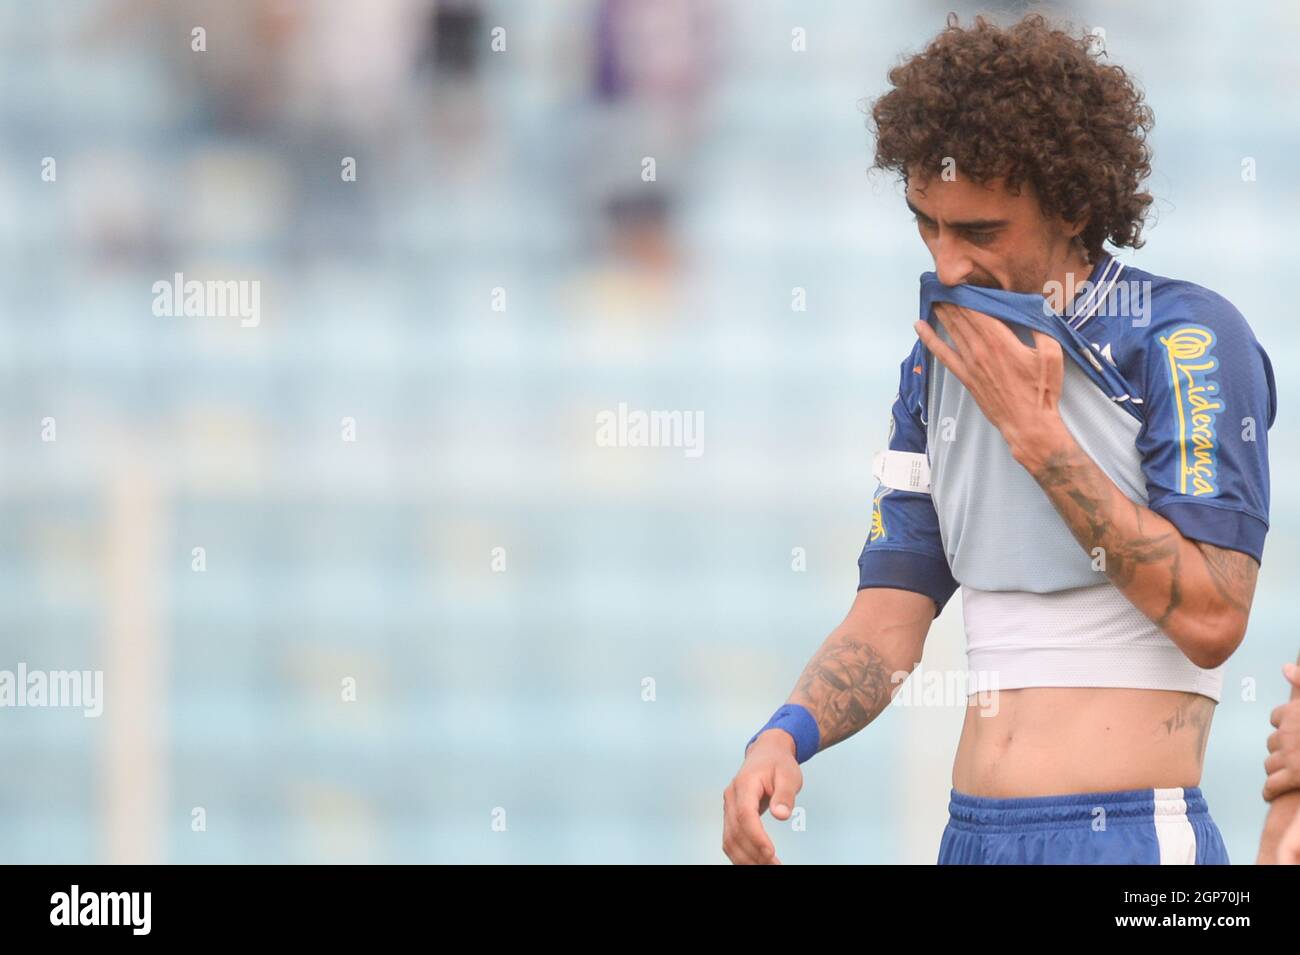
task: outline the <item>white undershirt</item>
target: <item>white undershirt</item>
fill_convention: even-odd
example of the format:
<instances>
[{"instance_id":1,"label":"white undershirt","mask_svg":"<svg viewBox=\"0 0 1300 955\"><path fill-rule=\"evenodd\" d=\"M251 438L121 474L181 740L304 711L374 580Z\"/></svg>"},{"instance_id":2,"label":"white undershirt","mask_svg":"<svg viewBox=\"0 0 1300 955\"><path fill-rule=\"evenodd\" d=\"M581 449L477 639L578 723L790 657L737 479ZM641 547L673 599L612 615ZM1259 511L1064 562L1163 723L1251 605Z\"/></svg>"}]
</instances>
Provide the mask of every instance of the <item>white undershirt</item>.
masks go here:
<instances>
[{"instance_id":1,"label":"white undershirt","mask_svg":"<svg viewBox=\"0 0 1300 955\"><path fill-rule=\"evenodd\" d=\"M1207 670L1194 665L1158 627L1132 605L1110 581L1097 585L1046 593L977 590L965 585L961 587L969 669L980 675L980 684L1003 689L1043 686L1141 688L1189 691L1220 701L1223 681L1222 666Z\"/></svg>"}]
</instances>

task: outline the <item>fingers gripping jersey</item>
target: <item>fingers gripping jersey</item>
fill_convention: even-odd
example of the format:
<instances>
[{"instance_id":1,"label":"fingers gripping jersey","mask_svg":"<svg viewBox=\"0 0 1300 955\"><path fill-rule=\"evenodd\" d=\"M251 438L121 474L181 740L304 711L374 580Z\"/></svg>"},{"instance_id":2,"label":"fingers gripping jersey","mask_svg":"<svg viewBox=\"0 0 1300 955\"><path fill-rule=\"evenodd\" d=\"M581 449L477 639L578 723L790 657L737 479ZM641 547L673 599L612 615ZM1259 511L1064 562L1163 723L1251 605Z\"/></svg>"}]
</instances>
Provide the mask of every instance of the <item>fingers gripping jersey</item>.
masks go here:
<instances>
[{"instance_id":1,"label":"fingers gripping jersey","mask_svg":"<svg viewBox=\"0 0 1300 955\"><path fill-rule=\"evenodd\" d=\"M1077 440L1130 498L1163 515L1188 538L1239 550L1261 560L1269 506L1267 431L1276 417L1276 389L1271 363L1242 316L1225 299L1201 287L1125 267L1105 255L1074 303L1092 302L1086 312L1046 313L1041 297L968 286L943 287L931 273L922 276L922 317L946 338L931 311L934 301L953 301L1006 321L1027 345L1033 328L1054 335L1067 355L1067 383L1061 407ZM871 527L859 561L860 587L897 587L931 595L939 612L958 586L1045 593L1081 586L1091 578L1087 557L1031 478L1008 466L1002 440L981 417L958 424L968 443L931 446L937 427L955 407L970 416L972 401L960 402L964 388L917 341L902 364L889 427L887 462L875 461L880 480L872 499ZM973 425L983 425L985 443L977 452L969 440ZM1033 517L1032 524L995 518L1009 509ZM927 486L932 465L938 487Z\"/></svg>"}]
</instances>

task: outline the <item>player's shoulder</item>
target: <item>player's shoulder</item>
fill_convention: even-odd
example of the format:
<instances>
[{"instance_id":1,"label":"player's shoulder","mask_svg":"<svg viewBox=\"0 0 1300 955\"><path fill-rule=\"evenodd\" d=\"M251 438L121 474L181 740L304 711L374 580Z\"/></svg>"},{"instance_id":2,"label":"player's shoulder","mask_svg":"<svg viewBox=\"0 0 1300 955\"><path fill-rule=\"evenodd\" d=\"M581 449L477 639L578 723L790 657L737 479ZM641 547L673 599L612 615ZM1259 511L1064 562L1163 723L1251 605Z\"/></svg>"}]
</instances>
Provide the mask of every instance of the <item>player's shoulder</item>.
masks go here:
<instances>
[{"instance_id":1,"label":"player's shoulder","mask_svg":"<svg viewBox=\"0 0 1300 955\"><path fill-rule=\"evenodd\" d=\"M1182 327L1199 325L1213 334L1216 339L1225 338L1235 342L1254 343L1255 337L1249 322L1235 305L1223 294L1190 280L1159 275L1142 269L1128 266L1123 277L1129 287L1131 301L1148 303L1147 314L1137 316L1130 324L1150 342L1159 342L1161 337Z\"/></svg>"},{"instance_id":2,"label":"player's shoulder","mask_svg":"<svg viewBox=\"0 0 1300 955\"><path fill-rule=\"evenodd\" d=\"M1208 375L1214 377L1216 389L1244 389L1267 401L1270 426L1276 411L1276 385L1270 360L1246 318L1226 296L1196 282L1159 275L1136 268L1127 268L1123 277L1130 283L1130 299L1146 303L1131 321L1125 321L1121 333L1128 360L1122 369L1147 396L1166 386L1174 368L1184 375Z\"/></svg>"},{"instance_id":3,"label":"player's shoulder","mask_svg":"<svg viewBox=\"0 0 1300 955\"><path fill-rule=\"evenodd\" d=\"M1120 319L1105 325L1121 370L1143 395L1153 387L1153 379L1163 381L1172 360L1200 360L1239 368L1268 363L1268 358L1244 315L1226 296L1197 282L1158 274L1132 266L1126 266L1107 304Z\"/></svg>"}]
</instances>

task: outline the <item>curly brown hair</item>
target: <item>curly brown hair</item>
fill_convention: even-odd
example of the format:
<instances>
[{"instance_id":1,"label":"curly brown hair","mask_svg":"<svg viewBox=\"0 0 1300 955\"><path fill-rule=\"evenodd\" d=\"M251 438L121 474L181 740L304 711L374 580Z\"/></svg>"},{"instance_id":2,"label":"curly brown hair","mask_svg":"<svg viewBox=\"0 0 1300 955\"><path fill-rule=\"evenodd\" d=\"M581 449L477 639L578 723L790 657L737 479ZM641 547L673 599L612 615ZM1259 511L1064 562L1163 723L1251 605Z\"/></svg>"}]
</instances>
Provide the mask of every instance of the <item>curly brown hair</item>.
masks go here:
<instances>
[{"instance_id":1,"label":"curly brown hair","mask_svg":"<svg viewBox=\"0 0 1300 955\"><path fill-rule=\"evenodd\" d=\"M1030 181L1045 215L1059 215L1070 223L1088 219L1079 239L1094 259L1107 240L1117 247L1142 247L1141 232L1152 196L1141 187L1151 170L1146 136L1155 121L1139 89L1121 66L1101 62L1104 51L1094 52L1091 35L1075 36L1034 13L1003 29L980 15L968 29L959 26L956 14L949 14L946 27L925 49L888 72L891 89L872 104L870 123L876 139L874 168L897 171L906 182L909 166L938 171L950 156L959 174L981 184L1002 177L1011 190Z\"/></svg>"}]
</instances>

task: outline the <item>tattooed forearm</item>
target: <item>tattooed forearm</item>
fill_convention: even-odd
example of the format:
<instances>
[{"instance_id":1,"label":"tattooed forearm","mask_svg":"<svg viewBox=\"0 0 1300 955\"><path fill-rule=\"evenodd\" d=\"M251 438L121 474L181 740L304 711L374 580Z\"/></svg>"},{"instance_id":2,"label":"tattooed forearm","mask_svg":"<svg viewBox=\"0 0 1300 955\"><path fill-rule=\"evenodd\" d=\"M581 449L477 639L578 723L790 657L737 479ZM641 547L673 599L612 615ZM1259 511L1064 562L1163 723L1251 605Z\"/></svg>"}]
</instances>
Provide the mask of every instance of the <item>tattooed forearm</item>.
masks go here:
<instances>
[{"instance_id":1,"label":"tattooed forearm","mask_svg":"<svg viewBox=\"0 0 1300 955\"><path fill-rule=\"evenodd\" d=\"M1129 601L1171 637L1194 660L1205 666L1234 648L1248 617L1258 565L1250 555L1187 539L1170 521L1126 496L1077 443L1063 423L1030 446L1012 447L1016 458L1039 483L1078 542Z\"/></svg>"},{"instance_id":2,"label":"tattooed forearm","mask_svg":"<svg viewBox=\"0 0 1300 955\"><path fill-rule=\"evenodd\" d=\"M871 722L889 703L894 684L890 678L893 672L876 649L856 636L845 636L825 645L806 667L791 700L805 706L815 715L820 731L822 749L851 736Z\"/></svg>"},{"instance_id":3,"label":"tattooed forearm","mask_svg":"<svg viewBox=\"0 0 1300 955\"><path fill-rule=\"evenodd\" d=\"M1157 621L1168 619L1182 602L1180 586L1181 536L1171 524L1120 494L1111 481L1078 446L1051 452L1033 475L1044 489L1080 544L1091 554L1100 549L1103 571L1121 590L1133 584L1142 568L1163 565L1169 569L1169 588ZM1144 512L1156 517L1165 529L1160 530L1144 519ZM1120 502L1111 494L1112 489L1119 495ZM1062 507L1062 499L1070 505Z\"/></svg>"}]
</instances>

